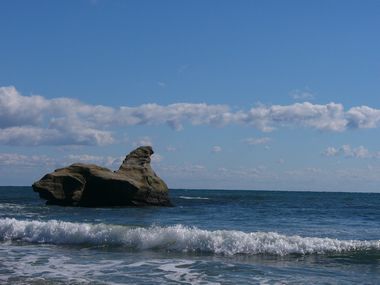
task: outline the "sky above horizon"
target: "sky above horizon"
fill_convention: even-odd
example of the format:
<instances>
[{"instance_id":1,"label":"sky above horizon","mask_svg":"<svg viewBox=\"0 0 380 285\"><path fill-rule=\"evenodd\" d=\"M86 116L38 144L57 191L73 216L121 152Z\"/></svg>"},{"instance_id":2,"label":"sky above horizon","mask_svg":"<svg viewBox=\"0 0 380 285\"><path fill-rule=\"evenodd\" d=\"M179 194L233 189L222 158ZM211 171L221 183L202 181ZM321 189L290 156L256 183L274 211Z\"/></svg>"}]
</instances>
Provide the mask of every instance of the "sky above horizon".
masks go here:
<instances>
[{"instance_id":1,"label":"sky above horizon","mask_svg":"<svg viewBox=\"0 0 380 285\"><path fill-rule=\"evenodd\" d=\"M6 0L0 2L0 34L2 38L0 46L0 185L30 185L46 173L75 162L95 163L116 170L125 156L138 145L152 145L155 151L152 164L155 171L173 188L380 192L380 1L371 0L363 1L271 1L116 1L96 0L66 1L32 1Z\"/></svg>"}]
</instances>

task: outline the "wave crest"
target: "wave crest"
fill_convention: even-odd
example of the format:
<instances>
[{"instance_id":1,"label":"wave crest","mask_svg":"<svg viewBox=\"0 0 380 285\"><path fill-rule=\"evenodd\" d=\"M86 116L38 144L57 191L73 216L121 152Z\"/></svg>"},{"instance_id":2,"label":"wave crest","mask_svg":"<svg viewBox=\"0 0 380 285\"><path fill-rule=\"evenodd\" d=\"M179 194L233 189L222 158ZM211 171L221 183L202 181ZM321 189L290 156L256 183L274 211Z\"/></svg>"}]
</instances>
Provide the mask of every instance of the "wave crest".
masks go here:
<instances>
[{"instance_id":1,"label":"wave crest","mask_svg":"<svg viewBox=\"0 0 380 285\"><path fill-rule=\"evenodd\" d=\"M265 254L281 255L296 254L321 254L331 252L338 252L372 250L380 250L380 240L369 241L349 240L342 240L327 238L292 236L283 235L273 232L254 232L248 233L231 230L220 230L212 231L179 225L164 227L154 226L146 228L101 224L76 223L53 220L47 221L33 221L17 220L13 218L0 219L0 241L21 241L33 243L66 244L70 245L85 244L104 246L123 246L127 248L136 250L159 249L186 252L201 252L227 255L244 254L248 255Z\"/></svg>"},{"instance_id":2,"label":"wave crest","mask_svg":"<svg viewBox=\"0 0 380 285\"><path fill-rule=\"evenodd\" d=\"M191 200L209 200L209 198L205 197L189 196L179 196L180 199Z\"/></svg>"}]
</instances>

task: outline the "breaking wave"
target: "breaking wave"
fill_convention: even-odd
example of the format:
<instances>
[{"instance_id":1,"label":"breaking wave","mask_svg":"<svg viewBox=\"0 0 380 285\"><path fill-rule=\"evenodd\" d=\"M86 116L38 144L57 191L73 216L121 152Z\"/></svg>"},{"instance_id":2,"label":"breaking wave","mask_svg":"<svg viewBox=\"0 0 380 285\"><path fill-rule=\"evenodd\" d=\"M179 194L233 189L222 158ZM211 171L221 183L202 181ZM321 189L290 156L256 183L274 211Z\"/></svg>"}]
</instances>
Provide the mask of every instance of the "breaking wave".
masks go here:
<instances>
[{"instance_id":1,"label":"breaking wave","mask_svg":"<svg viewBox=\"0 0 380 285\"><path fill-rule=\"evenodd\" d=\"M231 230L218 230L212 231L179 225L163 227L153 226L145 228L103 224L76 223L53 220L47 221L35 221L19 220L11 218L0 219L0 238L1 242L20 241L34 243L39 243L73 245L87 244L99 246L120 246L135 250L159 249L163 250L185 252L197 252L228 255L243 254L247 255L266 254L280 255L297 254L317 254L352 251L380 250L380 240L367 241L353 240L340 240L328 238L304 237L295 235L291 236L284 235L273 232L253 232L249 233Z\"/></svg>"}]
</instances>

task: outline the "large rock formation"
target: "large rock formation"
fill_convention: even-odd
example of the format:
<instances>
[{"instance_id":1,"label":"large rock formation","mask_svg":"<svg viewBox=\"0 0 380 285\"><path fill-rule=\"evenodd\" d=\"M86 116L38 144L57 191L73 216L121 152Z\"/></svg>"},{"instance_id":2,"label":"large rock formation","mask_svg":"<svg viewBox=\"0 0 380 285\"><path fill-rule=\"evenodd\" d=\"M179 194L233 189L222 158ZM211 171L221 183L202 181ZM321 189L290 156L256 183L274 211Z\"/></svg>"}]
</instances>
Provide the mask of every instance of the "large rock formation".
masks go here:
<instances>
[{"instance_id":1,"label":"large rock formation","mask_svg":"<svg viewBox=\"0 0 380 285\"><path fill-rule=\"evenodd\" d=\"M51 173L47 174L40 180L33 184L33 190L38 193L42 199L46 199L48 204L95 207L96 206L143 206L148 205L167 206L171 205L168 193L168 188L164 181L157 176L150 166L150 157L153 153L151 146L144 146L136 149L127 156L118 170L114 172L106 168L91 164L76 163L64 168L58 169Z\"/></svg>"}]
</instances>

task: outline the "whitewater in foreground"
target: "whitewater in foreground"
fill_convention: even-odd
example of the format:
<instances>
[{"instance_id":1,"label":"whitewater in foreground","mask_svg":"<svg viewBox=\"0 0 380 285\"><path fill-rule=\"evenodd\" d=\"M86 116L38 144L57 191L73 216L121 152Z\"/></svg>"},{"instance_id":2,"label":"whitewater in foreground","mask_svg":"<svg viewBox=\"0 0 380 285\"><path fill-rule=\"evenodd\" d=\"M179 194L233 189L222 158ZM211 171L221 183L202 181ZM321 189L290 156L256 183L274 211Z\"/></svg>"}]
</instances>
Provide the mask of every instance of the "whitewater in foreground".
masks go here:
<instances>
[{"instance_id":1,"label":"whitewater in foreground","mask_svg":"<svg viewBox=\"0 0 380 285\"><path fill-rule=\"evenodd\" d=\"M380 280L380 194L243 191L191 190L172 190L171 194L176 208L77 208L53 206L46 206L34 194L29 187L0 187L0 284L214 284L324 284L328 283L357 284L378 284Z\"/></svg>"}]
</instances>

